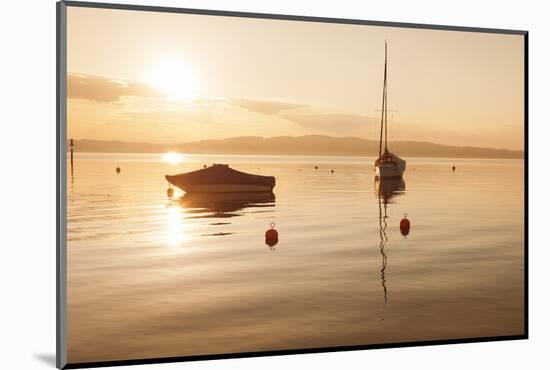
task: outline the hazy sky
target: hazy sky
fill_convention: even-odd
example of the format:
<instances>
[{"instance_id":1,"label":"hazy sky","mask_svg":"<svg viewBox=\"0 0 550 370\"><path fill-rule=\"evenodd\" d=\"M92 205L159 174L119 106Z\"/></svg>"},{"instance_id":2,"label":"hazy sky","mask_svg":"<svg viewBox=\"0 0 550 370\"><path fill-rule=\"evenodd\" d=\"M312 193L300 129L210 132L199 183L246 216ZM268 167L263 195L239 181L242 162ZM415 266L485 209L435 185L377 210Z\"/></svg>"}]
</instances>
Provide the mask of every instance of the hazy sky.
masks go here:
<instances>
[{"instance_id":1,"label":"hazy sky","mask_svg":"<svg viewBox=\"0 0 550 370\"><path fill-rule=\"evenodd\" d=\"M388 108L398 110L390 115L389 140L408 140L514 149L523 149L524 83L523 36L271 20L68 7L68 81L69 103L68 136L76 138L155 142L177 142L248 135L269 136L319 134L377 139L379 128L384 56L384 40L388 40Z\"/></svg>"}]
</instances>

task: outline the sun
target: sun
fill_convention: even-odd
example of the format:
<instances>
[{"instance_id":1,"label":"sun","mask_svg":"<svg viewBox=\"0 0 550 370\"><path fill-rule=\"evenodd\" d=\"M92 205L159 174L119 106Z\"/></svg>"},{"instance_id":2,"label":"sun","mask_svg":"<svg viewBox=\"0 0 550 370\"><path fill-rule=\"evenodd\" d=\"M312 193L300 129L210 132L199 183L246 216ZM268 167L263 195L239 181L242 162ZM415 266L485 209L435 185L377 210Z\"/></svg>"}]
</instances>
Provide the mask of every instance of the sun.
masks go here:
<instances>
[{"instance_id":1,"label":"sun","mask_svg":"<svg viewBox=\"0 0 550 370\"><path fill-rule=\"evenodd\" d=\"M177 164L182 162L184 158L185 157L181 154L173 152L171 152L163 154L163 160L168 163L173 164Z\"/></svg>"},{"instance_id":2,"label":"sun","mask_svg":"<svg viewBox=\"0 0 550 370\"><path fill-rule=\"evenodd\" d=\"M150 77L150 82L153 86L155 88L171 99L176 100L190 100L194 98L197 84L196 76L193 70L189 65L176 60L172 60L166 59L154 67Z\"/></svg>"}]
</instances>

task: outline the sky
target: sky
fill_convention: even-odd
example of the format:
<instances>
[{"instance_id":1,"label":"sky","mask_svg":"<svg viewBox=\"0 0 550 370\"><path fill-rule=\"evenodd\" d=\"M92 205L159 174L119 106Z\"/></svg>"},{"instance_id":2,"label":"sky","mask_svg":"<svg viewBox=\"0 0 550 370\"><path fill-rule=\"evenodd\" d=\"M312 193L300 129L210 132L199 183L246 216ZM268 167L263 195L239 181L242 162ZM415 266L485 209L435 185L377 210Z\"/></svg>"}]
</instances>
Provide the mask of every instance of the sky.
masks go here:
<instances>
[{"instance_id":1,"label":"sky","mask_svg":"<svg viewBox=\"0 0 550 370\"><path fill-rule=\"evenodd\" d=\"M383 84L384 40L388 42L388 95L389 115L388 140L422 141L461 146L475 146L523 150L524 98L524 49L523 36L465 32L384 27L135 11L68 7L68 137L77 139L119 140L133 142L173 143L241 136L297 136L315 134L344 137L351 136L377 140L379 134Z\"/></svg>"}]
</instances>

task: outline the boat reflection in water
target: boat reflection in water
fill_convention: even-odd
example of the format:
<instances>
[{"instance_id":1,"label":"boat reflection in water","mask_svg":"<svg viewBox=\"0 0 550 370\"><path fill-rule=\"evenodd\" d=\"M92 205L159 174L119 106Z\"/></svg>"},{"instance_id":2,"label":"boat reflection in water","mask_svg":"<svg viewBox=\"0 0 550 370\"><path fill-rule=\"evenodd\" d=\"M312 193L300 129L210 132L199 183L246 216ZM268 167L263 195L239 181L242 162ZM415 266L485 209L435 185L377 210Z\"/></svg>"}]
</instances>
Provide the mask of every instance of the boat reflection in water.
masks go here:
<instances>
[{"instance_id":1,"label":"boat reflection in water","mask_svg":"<svg viewBox=\"0 0 550 370\"><path fill-rule=\"evenodd\" d=\"M404 194L406 189L406 184L403 178L397 179L376 179L374 185L375 183L375 193L385 208L388 203L393 203L392 199L399 196Z\"/></svg>"},{"instance_id":2,"label":"boat reflection in water","mask_svg":"<svg viewBox=\"0 0 550 370\"><path fill-rule=\"evenodd\" d=\"M275 207L275 195L270 192L241 192L239 193L185 193L179 200L179 204L186 209L186 214L194 214L191 218L226 218L242 216L242 210L251 207L258 208Z\"/></svg>"},{"instance_id":3,"label":"boat reflection in water","mask_svg":"<svg viewBox=\"0 0 550 370\"><path fill-rule=\"evenodd\" d=\"M384 301L387 303L388 298L385 272L388 260L384 249L388 239L386 231L387 227L387 205L394 202L393 198L397 197L405 193L406 186L405 181L401 178L395 179L375 179L375 193L378 199L379 211L379 232L380 240L379 247L381 255L381 268L380 273L381 283L384 293Z\"/></svg>"}]
</instances>

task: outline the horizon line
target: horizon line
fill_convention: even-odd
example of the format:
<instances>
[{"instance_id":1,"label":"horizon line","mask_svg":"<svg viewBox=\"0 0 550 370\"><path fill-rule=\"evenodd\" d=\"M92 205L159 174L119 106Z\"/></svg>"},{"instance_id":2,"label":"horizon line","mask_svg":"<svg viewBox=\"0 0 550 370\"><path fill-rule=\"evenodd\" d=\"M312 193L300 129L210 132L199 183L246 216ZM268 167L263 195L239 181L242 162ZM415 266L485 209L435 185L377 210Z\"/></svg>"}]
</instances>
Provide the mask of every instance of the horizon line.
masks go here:
<instances>
[{"instance_id":1,"label":"horizon line","mask_svg":"<svg viewBox=\"0 0 550 370\"><path fill-rule=\"evenodd\" d=\"M317 137L333 139L355 139L373 142L378 142L379 140L366 138L355 136L335 136L320 134L308 134L310 135L289 136L291 135L263 136L256 136L252 135L236 136L221 138L202 139L189 141L175 142L168 142L162 143L158 142L128 141L116 139L103 139L81 138L68 138L65 140L84 141L109 142L118 142L128 144L137 144L163 146L182 145L210 141L221 141L235 139L244 139L246 138L268 140L266 139L285 138L294 139L312 137ZM504 151L517 152L525 153L525 149L518 149L477 146L473 145L461 145L445 144L429 141L405 140L393 140L392 143L404 143L427 144L458 148L469 148Z\"/></svg>"}]
</instances>

